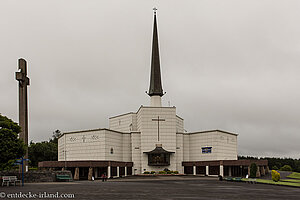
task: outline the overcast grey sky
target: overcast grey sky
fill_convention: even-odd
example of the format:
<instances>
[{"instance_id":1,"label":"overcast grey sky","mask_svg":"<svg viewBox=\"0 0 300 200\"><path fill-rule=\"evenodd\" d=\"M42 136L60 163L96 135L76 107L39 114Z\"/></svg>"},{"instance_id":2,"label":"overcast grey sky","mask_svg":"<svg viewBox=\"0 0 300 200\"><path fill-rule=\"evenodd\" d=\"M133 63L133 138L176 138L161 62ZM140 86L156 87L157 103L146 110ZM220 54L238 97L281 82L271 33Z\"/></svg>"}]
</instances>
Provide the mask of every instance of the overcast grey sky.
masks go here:
<instances>
[{"instance_id":1,"label":"overcast grey sky","mask_svg":"<svg viewBox=\"0 0 300 200\"><path fill-rule=\"evenodd\" d=\"M268 0L160 0L126 0L86 1L68 0L30 1L0 0L0 113L18 122L18 86L14 73L18 70L17 62L18 58L25 58L28 63L28 71L31 82L29 89L29 128L30 140L39 141L50 138L54 130L68 131L108 127L108 117L137 110L142 105L149 105L150 99L145 93L149 86L150 61L153 19L152 7L158 7L158 20L163 88L167 93L163 98L163 105L176 106L178 115L185 119L185 128L188 132L217 129L238 133L239 151L241 155L300 157L300 89L300 1Z\"/></svg>"}]
</instances>

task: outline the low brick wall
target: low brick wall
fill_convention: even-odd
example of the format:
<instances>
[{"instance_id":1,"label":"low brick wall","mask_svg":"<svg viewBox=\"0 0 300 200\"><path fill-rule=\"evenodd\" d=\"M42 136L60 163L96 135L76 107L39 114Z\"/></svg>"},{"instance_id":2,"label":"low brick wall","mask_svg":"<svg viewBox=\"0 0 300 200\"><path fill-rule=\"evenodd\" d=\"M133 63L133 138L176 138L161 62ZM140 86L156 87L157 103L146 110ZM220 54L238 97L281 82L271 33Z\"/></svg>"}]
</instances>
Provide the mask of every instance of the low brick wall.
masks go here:
<instances>
[{"instance_id":1,"label":"low brick wall","mask_svg":"<svg viewBox=\"0 0 300 200\"><path fill-rule=\"evenodd\" d=\"M56 180L56 175L59 174L66 174L72 177L72 175L70 171L48 171L44 170L46 171L29 171L25 173L24 174L24 182L30 183L35 182L55 182ZM1 173L0 171L0 176L17 176L21 181L22 177L22 174L17 171L2 171Z\"/></svg>"}]
</instances>

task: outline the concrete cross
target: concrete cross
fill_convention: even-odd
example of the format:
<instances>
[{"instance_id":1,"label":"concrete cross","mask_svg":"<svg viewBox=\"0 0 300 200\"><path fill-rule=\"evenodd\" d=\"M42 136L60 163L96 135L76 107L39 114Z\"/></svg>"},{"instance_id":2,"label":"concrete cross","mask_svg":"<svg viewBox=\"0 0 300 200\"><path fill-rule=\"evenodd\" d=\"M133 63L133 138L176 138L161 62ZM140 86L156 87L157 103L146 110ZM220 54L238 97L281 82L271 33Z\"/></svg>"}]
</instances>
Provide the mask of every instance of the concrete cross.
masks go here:
<instances>
[{"instance_id":1,"label":"concrete cross","mask_svg":"<svg viewBox=\"0 0 300 200\"><path fill-rule=\"evenodd\" d=\"M161 121L165 121L165 119L160 119L159 116L156 118L151 120L153 121L157 121L158 123L158 142L159 140L159 122Z\"/></svg>"},{"instance_id":2,"label":"concrete cross","mask_svg":"<svg viewBox=\"0 0 300 200\"><path fill-rule=\"evenodd\" d=\"M83 135L82 140L83 138L83 142L85 142L86 137Z\"/></svg>"},{"instance_id":3,"label":"concrete cross","mask_svg":"<svg viewBox=\"0 0 300 200\"><path fill-rule=\"evenodd\" d=\"M16 79L19 83L19 124L21 128L21 131L19 136L24 142L26 146L26 153L24 158L28 160L28 148L27 150L28 144L28 108L27 87L30 83L30 79L27 76L27 65L26 60L22 59L18 59L19 71L15 73ZM26 161L24 167L25 167L29 166L28 165Z\"/></svg>"}]
</instances>

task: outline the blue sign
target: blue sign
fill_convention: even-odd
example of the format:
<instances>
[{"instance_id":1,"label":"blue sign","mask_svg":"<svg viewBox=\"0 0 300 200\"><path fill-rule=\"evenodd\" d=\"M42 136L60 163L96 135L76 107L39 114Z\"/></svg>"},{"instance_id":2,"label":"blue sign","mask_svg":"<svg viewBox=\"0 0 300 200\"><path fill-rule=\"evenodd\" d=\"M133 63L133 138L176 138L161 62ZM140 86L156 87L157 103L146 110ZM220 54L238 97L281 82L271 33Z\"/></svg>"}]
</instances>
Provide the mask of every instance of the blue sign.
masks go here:
<instances>
[{"instance_id":1,"label":"blue sign","mask_svg":"<svg viewBox=\"0 0 300 200\"><path fill-rule=\"evenodd\" d=\"M212 147L202 147L202 153L211 153L212 151Z\"/></svg>"}]
</instances>

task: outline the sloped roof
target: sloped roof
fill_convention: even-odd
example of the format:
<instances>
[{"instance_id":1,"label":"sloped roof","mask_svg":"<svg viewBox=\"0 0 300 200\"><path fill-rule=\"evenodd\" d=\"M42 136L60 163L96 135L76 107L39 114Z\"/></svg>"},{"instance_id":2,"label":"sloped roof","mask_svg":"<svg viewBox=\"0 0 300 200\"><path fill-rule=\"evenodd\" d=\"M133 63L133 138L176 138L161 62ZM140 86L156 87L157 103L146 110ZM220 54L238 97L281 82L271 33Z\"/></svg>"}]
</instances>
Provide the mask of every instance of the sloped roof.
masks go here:
<instances>
[{"instance_id":1,"label":"sloped roof","mask_svg":"<svg viewBox=\"0 0 300 200\"><path fill-rule=\"evenodd\" d=\"M142 153L151 154L171 154L176 152L171 152L166 150L161 147L157 147L153 150L148 152L144 152Z\"/></svg>"}]
</instances>

